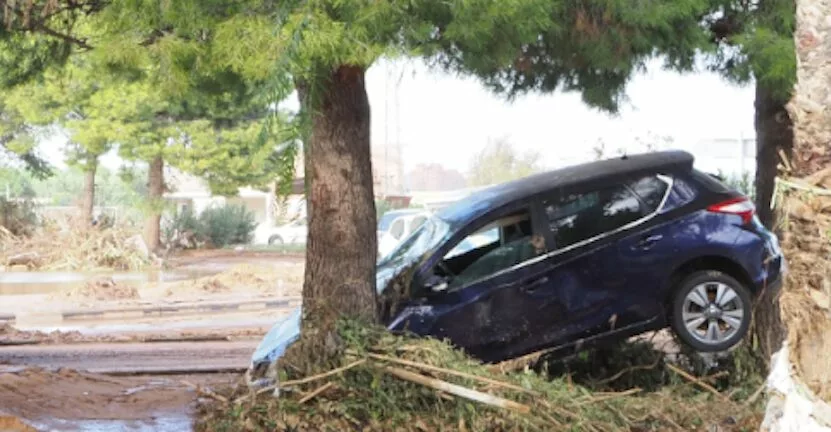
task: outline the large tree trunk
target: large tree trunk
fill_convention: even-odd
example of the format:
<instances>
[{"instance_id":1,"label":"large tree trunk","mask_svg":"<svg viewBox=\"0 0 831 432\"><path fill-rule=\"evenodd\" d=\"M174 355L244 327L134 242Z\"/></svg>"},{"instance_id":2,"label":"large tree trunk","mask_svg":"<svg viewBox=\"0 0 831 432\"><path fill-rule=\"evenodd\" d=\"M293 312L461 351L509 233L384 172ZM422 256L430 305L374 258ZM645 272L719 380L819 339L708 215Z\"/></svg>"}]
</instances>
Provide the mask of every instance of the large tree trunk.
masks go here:
<instances>
[{"instance_id":1,"label":"large tree trunk","mask_svg":"<svg viewBox=\"0 0 831 432\"><path fill-rule=\"evenodd\" d=\"M793 146L793 123L786 109L787 102L774 97L769 90L757 82L755 90L755 116L754 120L756 137L757 161L755 178L756 204L759 217L764 225L770 228L776 228L775 215L771 208L771 201L774 191L780 156L780 152L790 158Z\"/></svg>"},{"instance_id":2,"label":"large tree trunk","mask_svg":"<svg viewBox=\"0 0 831 432\"><path fill-rule=\"evenodd\" d=\"M773 196L780 158L779 154L790 155L793 145L793 125L784 102L776 98L765 87L756 82L755 125L757 149L757 161L755 181L757 211L761 220L767 227L776 229L775 213L771 208L771 200ZM761 293L754 306L754 321L751 331L754 346L760 366L767 367L770 358L781 346L786 336L786 330L781 319L780 297L781 291L767 288Z\"/></svg>"},{"instance_id":3,"label":"large tree trunk","mask_svg":"<svg viewBox=\"0 0 831 432\"><path fill-rule=\"evenodd\" d=\"M160 247L160 235L161 207L164 190L164 162L161 156L157 156L149 163L148 180L148 200L150 208L145 220L144 239L150 251L157 251Z\"/></svg>"},{"instance_id":4,"label":"large tree trunk","mask_svg":"<svg viewBox=\"0 0 831 432\"><path fill-rule=\"evenodd\" d=\"M92 160L85 168L85 175L83 196L82 205L82 221L85 230L92 225L93 218L95 194L95 180L97 168L97 160Z\"/></svg>"},{"instance_id":5,"label":"large tree trunk","mask_svg":"<svg viewBox=\"0 0 831 432\"><path fill-rule=\"evenodd\" d=\"M376 320L375 266L377 253L376 226L370 152L370 109L365 87L363 67L341 66L318 86L298 86L303 105L312 115L312 130L308 141L305 168L308 184L307 194L308 234L303 294L303 316L300 342L292 347L292 355L287 354L288 361L297 368L308 370L321 366L336 350L338 343L334 325L339 317L346 317L371 322Z\"/></svg>"}]
</instances>

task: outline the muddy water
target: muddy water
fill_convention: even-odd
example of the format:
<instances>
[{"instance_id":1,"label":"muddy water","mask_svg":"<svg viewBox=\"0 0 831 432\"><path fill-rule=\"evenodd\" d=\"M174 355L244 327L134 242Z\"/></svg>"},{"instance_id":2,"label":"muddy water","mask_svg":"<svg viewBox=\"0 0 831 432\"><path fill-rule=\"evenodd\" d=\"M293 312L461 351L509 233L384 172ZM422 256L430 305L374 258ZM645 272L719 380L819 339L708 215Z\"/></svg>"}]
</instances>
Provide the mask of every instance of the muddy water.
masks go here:
<instances>
[{"instance_id":1,"label":"muddy water","mask_svg":"<svg viewBox=\"0 0 831 432\"><path fill-rule=\"evenodd\" d=\"M225 269L218 266L206 266L203 267L180 268L168 271L162 271L156 270L144 272L0 272L0 295L48 294L78 287L91 280L102 277L111 277L116 283L133 286L140 288L152 287L164 282L192 279L214 275Z\"/></svg>"},{"instance_id":2,"label":"muddy water","mask_svg":"<svg viewBox=\"0 0 831 432\"><path fill-rule=\"evenodd\" d=\"M70 432L119 432L123 431L144 432L154 432L158 431L173 432L189 432L193 430L191 416L183 412L163 412L154 414L152 420L76 420L69 421L54 420L48 424L33 423L34 427L41 431Z\"/></svg>"}]
</instances>

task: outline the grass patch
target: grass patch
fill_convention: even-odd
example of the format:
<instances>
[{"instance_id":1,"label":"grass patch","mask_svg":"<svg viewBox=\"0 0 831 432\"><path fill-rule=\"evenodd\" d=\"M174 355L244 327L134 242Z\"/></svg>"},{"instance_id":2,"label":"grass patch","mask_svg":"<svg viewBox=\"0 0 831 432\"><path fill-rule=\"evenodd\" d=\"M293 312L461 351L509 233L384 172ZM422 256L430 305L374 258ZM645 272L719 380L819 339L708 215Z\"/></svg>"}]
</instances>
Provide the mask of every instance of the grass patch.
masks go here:
<instances>
[{"instance_id":1,"label":"grass patch","mask_svg":"<svg viewBox=\"0 0 831 432\"><path fill-rule=\"evenodd\" d=\"M280 395L274 399L270 390L254 398L246 386L219 392L229 402L213 402L202 406L196 428L200 431L338 431L351 430L374 431L521 431L704 430L716 424L723 430L756 430L762 415L763 403L754 391L731 394L718 389L707 390L667 368L665 359L646 353L643 343L627 348L635 357L599 372L588 373L602 351L594 351L567 362L572 372L555 371L548 363L547 374L527 368L521 371L502 373L494 365L483 365L445 343L432 339L393 335L383 329L343 321L339 331L343 344L340 367L346 370L318 378L296 376L291 365L282 365ZM508 408L495 407L402 379L402 369L406 377L417 373L421 380L438 380L510 402ZM653 370L646 381L644 372L637 372L627 379L616 379L602 385L600 375L612 376L646 359ZM625 359L621 352L615 351L615 358ZM702 383L714 380L694 378ZM587 373L575 373L575 368Z\"/></svg>"}]
</instances>

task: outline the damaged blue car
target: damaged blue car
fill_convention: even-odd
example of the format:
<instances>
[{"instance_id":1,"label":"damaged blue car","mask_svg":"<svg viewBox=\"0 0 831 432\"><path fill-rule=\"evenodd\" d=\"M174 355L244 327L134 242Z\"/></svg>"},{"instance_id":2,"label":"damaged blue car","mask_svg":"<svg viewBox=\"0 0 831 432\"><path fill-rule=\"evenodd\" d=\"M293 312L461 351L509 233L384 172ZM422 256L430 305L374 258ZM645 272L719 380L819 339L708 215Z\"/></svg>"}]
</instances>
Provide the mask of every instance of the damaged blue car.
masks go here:
<instances>
[{"instance_id":1,"label":"damaged blue car","mask_svg":"<svg viewBox=\"0 0 831 432\"><path fill-rule=\"evenodd\" d=\"M693 168L694 157L687 152L667 151L610 159L543 173L484 189L434 214L377 265L378 293L403 282L408 288L406 296L383 318L389 329L445 339L485 362L501 361L545 349L573 349L604 341L621 339L670 326L683 342L702 352L724 351L739 343L749 330L753 299L764 289L778 289L785 267L777 238L760 224L751 200L712 177ZM299 334L299 312L274 326L253 357L254 364L274 361Z\"/></svg>"}]
</instances>

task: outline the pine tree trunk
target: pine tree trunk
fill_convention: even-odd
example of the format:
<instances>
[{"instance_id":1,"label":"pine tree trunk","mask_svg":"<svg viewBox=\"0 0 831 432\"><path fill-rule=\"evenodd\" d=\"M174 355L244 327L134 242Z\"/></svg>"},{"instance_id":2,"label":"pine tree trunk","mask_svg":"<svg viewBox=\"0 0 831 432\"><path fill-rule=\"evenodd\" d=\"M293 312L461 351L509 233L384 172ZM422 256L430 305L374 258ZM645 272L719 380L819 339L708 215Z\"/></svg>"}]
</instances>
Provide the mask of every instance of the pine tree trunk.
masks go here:
<instances>
[{"instance_id":1,"label":"pine tree trunk","mask_svg":"<svg viewBox=\"0 0 831 432\"><path fill-rule=\"evenodd\" d=\"M148 201L150 204L150 210L146 217L144 233L144 239L149 250L156 251L160 248L160 233L161 211L160 205L163 199L164 187L164 162L161 156L157 156L149 163L148 180Z\"/></svg>"},{"instance_id":2,"label":"pine tree trunk","mask_svg":"<svg viewBox=\"0 0 831 432\"><path fill-rule=\"evenodd\" d=\"M321 366L336 352L338 341L334 326L338 318L345 317L372 322L376 321L375 267L377 253L376 226L370 153L370 110L362 68L342 65L319 87L298 86L305 109L312 113L312 129L308 142L305 168L308 184L307 194L308 234L303 294L303 317L300 340L286 356L294 367L310 371Z\"/></svg>"},{"instance_id":3,"label":"pine tree trunk","mask_svg":"<svg viewBox=\"0 0 831 432\"><path fill-rule=\"evenodd\" d=\"M776 228L775 215L771 208L771 201L774 191L780 156L780 151L789 158L793 148L793 124L786 108L787 101L783 101L776 98L765 88L757 82L755 92L755 125L757 156L755 183L757 212L763 224L769 228Z\"/></svg>"},{"instance_id":4,"label":"pine tree trunk","mask_svg":"<svg viewBox=\"0 0 831 432\"><path fill-rule=\"evenodd\" d=\"M85 170L84 188L82 204L82 220L84 229L88 229L92 225L94 208L95 192L95 180L97 168L97 160L89 161L89 164Z\"/></svg>"}]
</instances>

